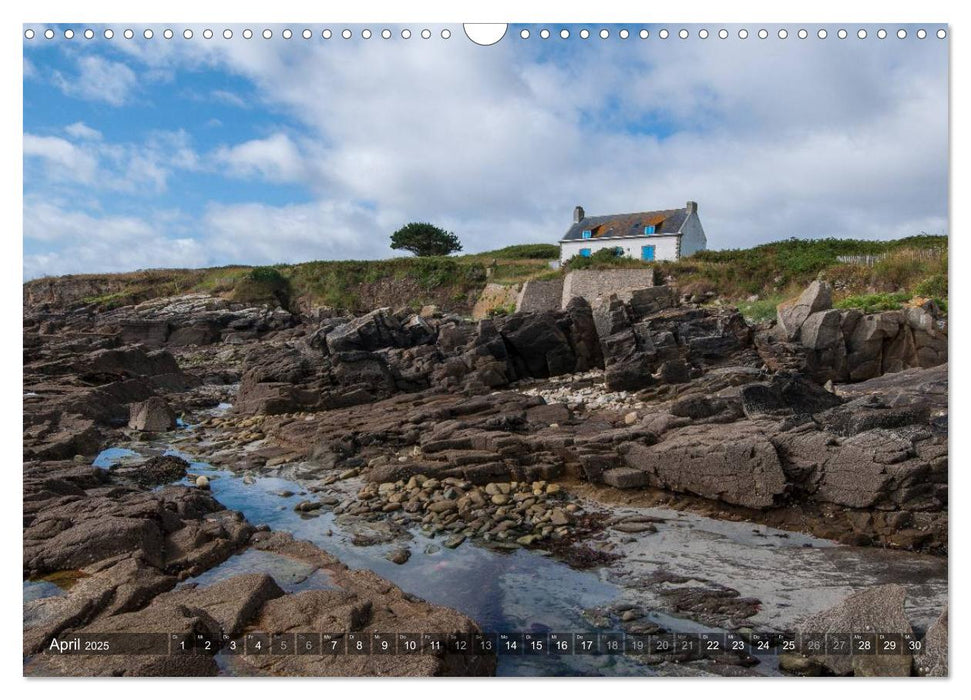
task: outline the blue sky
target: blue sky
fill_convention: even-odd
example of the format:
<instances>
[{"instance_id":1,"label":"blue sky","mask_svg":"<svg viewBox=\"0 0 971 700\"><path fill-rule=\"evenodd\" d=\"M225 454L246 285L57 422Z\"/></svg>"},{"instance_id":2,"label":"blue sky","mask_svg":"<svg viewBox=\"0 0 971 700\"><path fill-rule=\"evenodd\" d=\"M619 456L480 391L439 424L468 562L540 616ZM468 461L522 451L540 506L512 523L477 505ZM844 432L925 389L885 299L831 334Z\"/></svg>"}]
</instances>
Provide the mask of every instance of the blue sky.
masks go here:
<instances>
[{"instance_id":1,"label":"blue sky","mask_svg":"<svg viewBox=\"0 0 971 700\"><path fill-rule=\"evenodd\" d=\"M609 39L599 39L600 24L571 26L571 39L539 38L540 26L511 26L504 40L492 47L474 46L455 25L449 38L401 38L401 26L390 25L394 38L362 38L356 25L351 39L320 37L322 26L312 25L313 39L281 38L282 26L272 26L273 39L242 38L243 26L232 26L233 38L202 39L203 26L193 26L194 39L162 38L163 26L153 26L154 39L143 39L144 25L134 26L135 37L103 38L104 26L93 26L96 38L63 38L65 25L53 27L57 38L24 40L24 276L169 267L390 256L389 233L410 220L428 220L457 232L468 252L522 242L555 242L568 227L576 203L592 214L675 207L695 199L712 248L749 246L790 236L882 238L947 231L948 179L947 40L937 39L932 24L927 39L876 38L877 26L865 26L869 37L838 39L832 26L826 39L797 39L795 25L783 41L772 24L767 38L717 38L715 25L708 39L659 38L658 27L637 25L621 40L618 26L608 26ZM591 39L575 37L581 26L589 26Z\"/></svg>"}]
</instances>

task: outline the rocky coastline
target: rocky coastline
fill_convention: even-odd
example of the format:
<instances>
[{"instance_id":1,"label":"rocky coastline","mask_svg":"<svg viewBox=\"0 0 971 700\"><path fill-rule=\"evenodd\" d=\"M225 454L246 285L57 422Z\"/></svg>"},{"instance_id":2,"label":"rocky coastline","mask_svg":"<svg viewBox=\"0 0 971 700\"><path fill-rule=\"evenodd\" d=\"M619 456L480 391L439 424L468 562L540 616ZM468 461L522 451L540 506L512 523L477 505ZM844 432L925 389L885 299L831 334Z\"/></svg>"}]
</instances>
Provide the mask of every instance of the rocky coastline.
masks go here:
<instances>
[{"instance_id":1,"label":"rocky coastline","mask_svg":"<svg viewBox=\"0 0 971 700\"><path fill-rule=\"evenodd\" d=\"M589 613L633 634L665 629L645 611L659 610L724 630L818 630L877 604L865 594L897 584L888 578L846 586L847 601L820 600L802 615L768 614L766 598L665 565L645 568L640 552L695 519L773 533L771 537L818 538L857 550L915 558L928 573L947 562L947 320L930 301L875 315L833 308L829 286L819 281L780 309L777 322L752 327L733 306L691 303L669 285L639 290L627 301L573 299L563 311L514 314L475 322L428 307L419 312L382 308L354 318L327 309L299 315L277 307L253 307L201 294L156 299L110 311L31 304L24 314L24 581L57 581L62 593L25 601L25 675L491 675L497 670L495 654L239 657L227 667L211 655L59 658L42 652L52 636L66 632L168 632L191 635L241 635L253 630L465 634L483 631L475 620L447 606L427 602L372 571L350 568L322 547L223 506L212 479L236 479L242 487L269 476L299 484L285 507L303 519L333 518L358 548L385 546L387 561L401 567L413 556L415 532L447 549L479 547L498 552L537 552L580 570L601 570L627 590L626 601ZM287 591L267 573L241 573L203 586L194 580L247 551L261 551L327 576L327 588ZM913 607L917 584L880 597L881 617L941 643L938 601ZM922 655L890 669L848 667L838 660L779 658L782 672L798 674L939 674L947 661ZM640 661L665 672L736 675L755 665L747 657L666 657ZM94 465L106 448L138 448L141 457ZM221 471L196 474L195 462Z\"/></svg>"}]
</instances>

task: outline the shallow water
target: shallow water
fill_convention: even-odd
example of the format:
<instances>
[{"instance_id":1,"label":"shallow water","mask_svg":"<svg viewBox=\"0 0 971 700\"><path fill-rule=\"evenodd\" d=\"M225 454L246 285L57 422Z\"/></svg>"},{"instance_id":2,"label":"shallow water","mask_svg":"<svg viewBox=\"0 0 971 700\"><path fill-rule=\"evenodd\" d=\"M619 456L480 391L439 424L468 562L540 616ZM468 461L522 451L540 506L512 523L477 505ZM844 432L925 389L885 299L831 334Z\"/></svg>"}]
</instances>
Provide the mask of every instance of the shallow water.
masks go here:
<instances>
[{"instance_id":1,"label":"shallow water","mask_svg":"<svg viewBox=\"0 0 971 700\"><path fill-rule=\"evenodd\" d=\"M608 604L618 598L620 590L596 572L577 571L534 550L496 551L467 542L455 549L441 547L441 540L414 529L410 539L363 547L351 544L352 533L343 528L329 510L321 510L318 517L308 517L293 510L294 505L307 498L298 482L272 477L257 478L251 485L229 472L214 469L205 463L191 462L191 473L209 475L212 493L225 507L242 512L248 521L291 533L297 538L311 541L352 568L370 569L406 591L432 603L453 608L471 617L485 632L593 632L599 629L583 617L583 610ZM596 674L619 675L651 675L650 668L624 656L544 658L499 656L498 675L579 675ZM204 583L243 572L245 552L193 580ZM411 558L401 566L384 559L387 553L404 545L411 550ZM258 568L276 577L274 569ZM277 495L292 490L292 496Z\"/></svg>"},{"instance_id":2,"label":"shallow water","mask_svg":"<svg viewBox=\"0 0 971 700\"><path fill-rule=\"evenodd\" d=\"M469 616L486 632L568 632L621 631L619 626L597 627L583 612L628 601L647 611L659 609L659 599L637 583L641 577L661 570L735 588L744 596L756 596L763 605L750 621L756 629L791 630L804 615L830 607L854 590L880 583L897 582L908 586L908 616L921 628L937 616L947 596L947 559L872 548L843 547L826 540L749 523L729 522L658 508L619 508L616 513L662 517L656 534L634 538L612 531L609 538L624 549L626 556L607 569L577 571L535 549L497 550L468 541L455 549L443 548L441 541L415 528L396 541L364 547L351 544L354 532L325 507L310 516L292 510L299 501L314 499L299 481L269 476L257 477L247 485L240 476L193 459L192 455L170 448L164 452L188 459L191 473L208 475L213 495L226 507L241 512L253 525L263 524L312 542L352 568L369 569L407 591L437 605L451 607ZM335 587L327 573L313 566L271 553L248 549L186 583L207 585L241 573L266 572L287 592ZM655 669L625 655L545 657L499 655L497 675L655 675ZM116 447L103 451L94 462L99 468L161 452L159 445L138 444L140 452ZM654 612L644 618L675 632L719 631L690 620ZM57 585L42 581L24 583L24 601L60 594ZM407 546L412 556L403 566L386 560L386 553ZM765 657L754 670L771 676L778 673L774 657Z\"/></svg>"}]
</instances>

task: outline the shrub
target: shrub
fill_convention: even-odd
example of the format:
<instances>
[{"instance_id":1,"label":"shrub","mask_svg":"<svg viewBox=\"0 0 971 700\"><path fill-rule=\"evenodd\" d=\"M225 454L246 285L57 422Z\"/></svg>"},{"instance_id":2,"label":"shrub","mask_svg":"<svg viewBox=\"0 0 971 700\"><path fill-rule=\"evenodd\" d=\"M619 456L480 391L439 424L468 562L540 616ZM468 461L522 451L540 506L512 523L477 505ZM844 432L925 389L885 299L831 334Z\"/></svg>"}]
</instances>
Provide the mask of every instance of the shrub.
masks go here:
<instances>
[{"instance_id":1,"label":"shrub","mask_svg":"<svg viewBox=\"0 0 971 700\"><path fill-rule=\"evenodd\" d=\"M926 297L937 298L948 298L948 278L946 274L936 274L923 280L915 286L914 290L917 295Z\"/></svg>"},{"instance_id":2,"label":"shrub","mask_svg":"<svg viewBox=\"0 0 971 700\"><path fill-rule=\"evenodd\" d=\"M900 309L904 303L910 300L911 294L904 292L897 292L893 293L880 293L849 296L835 303L834 307L838 309L859 309L865 313L872 313Z\"/></svg>"},{"instance_id":3,"label":"shrub","mask_svg":"<svg viewBox=\"0 0 971 700\"><path fill-rule=\"evenodd\" d=\"M462 246L457 236L452 233L426 222L412 222L392 233L391 238L391 248L397 250L406 250L422 257L429 256L442 256L462 250Z\"/></svg>"}]
</instances>

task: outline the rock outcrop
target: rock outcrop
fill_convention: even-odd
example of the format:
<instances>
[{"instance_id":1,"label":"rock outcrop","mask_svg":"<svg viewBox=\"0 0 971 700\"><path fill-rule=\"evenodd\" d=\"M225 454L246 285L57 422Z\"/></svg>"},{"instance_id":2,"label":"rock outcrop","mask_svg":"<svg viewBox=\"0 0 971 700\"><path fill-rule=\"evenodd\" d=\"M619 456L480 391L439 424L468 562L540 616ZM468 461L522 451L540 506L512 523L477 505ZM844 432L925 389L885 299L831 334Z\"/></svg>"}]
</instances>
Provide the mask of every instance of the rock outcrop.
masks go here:
<instances>
[{"instance_id":1,"label":"rock outcrop","mask_svg":"<svg viewBox=\"0 0 971 700\"><path fill-rule=\"evenodd\" d=\"M798 369L819 382L857 382L910 368L929 368L947 362L947 326L933 302L927 301L918 306L908 306L901 310L864 314L855 309L838 310L832 308L832 292L827 282L815 281L797 299L778 306L778 324L774 329L758 334L755 342L769 369Z\"/></svg>"}]
</instances>

